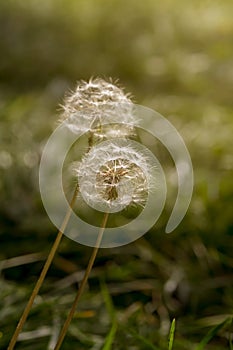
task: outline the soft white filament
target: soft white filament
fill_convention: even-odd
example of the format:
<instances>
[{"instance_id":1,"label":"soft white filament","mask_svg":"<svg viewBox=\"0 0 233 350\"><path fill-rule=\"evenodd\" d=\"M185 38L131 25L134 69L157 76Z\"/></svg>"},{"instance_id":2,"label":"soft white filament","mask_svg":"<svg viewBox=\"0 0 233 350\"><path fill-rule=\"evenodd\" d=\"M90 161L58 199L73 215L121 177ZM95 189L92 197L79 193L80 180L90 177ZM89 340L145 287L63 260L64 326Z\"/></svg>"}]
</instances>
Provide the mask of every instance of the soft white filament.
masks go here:
<instances>
[{"instance_id":1,"label":"soft white filament","mask_svg":"<svg viewBox=\"0 0 233 350\"><path fill-rule=\"evenodd\" d=\"M78 179L81 194L88 205L98 210L106 212L117 212L123 209L127 206L133 204L144 206L147 199L148 192L151 187L154 180L152 173L152 165L146 154L129 144L127 140L120 139L110 141L106 141L92 148L89 153L85 156L75 169Z\"/></svg>"},{"instance_id":2,"label":"soft white filament","mask_svg":"<svg viewBox=\"0 0 233 350\"><path fill-rule=\"evenodd\" d=\"M88 82L83 81L79 82L74 92L67 96L64 102L63 109L63 114L61 120L71 131L75 133L91 131L96 135L103 136L103 125L116 123L121 124L126 124L124 133L128 135L131 133L136 121L133 115L133 103L127 94L125 94L123 90L111 82L108 82L100 78L92 79ZM110 138L119 137L117 131L111 133L111 127L105 131L104 136L108 133Z\"/></svg>"}]
</instances>

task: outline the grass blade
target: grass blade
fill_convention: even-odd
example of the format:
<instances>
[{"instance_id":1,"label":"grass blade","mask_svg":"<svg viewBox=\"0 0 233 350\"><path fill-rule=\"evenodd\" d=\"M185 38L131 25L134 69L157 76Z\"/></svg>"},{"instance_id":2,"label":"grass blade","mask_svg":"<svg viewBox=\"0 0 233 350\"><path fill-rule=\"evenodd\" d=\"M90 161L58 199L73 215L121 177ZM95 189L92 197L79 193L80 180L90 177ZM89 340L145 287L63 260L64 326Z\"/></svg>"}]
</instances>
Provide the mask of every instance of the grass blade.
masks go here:
<instances>
[{"instance_id":1,"label":"grass blade","mask_svg":"<svg viewBox=\"0 0 233 350\"><path fill-rule=\"evenodd\" d=\"M168 350L172 350L173 346L174 338L175 328L176 324L175 319L173 319L170 330L169 334L168 349Z\"/></svg>"},{"instance_id":2,"label":"grass blade","mask_svg":"<svg viewBox=\"0 0 233 350\"><path fill-rule=\"evenodd\" d=\"M112 299L110 295L107 287L105 283L102 280L101 285L101 290L107 310L112 321L116 318L116 314Z\"/></svg>"},{"instance_id":3,"label":"grass blade","mask_svg":"<svg viewBox=\"0 0 233 350\"><path fill-rule=\"evenodd\" d=\"M196 350L203 350L205 346L218 332L221 329L232 319L228 318L221 323L212 328L206 335L198 345L195 349Z\"/></svg>"},{"instance_id":4,"label":"grass blade","mask_svg":"<svg viewBox=\"0 0 233 350\"><path fill-rule=\"evenodd\" d=\"M113 342L115 338L116 333L118 324L117 323L115 308L114 307L111 296L110 295L107 287L105 283L103 281L101 284L101 290L106 306L108 312L112 322L112 326L107 336L103 347L102 350L111 350Z\"/></svg>"},{"instance_id":5,"label":"grass blade","mask_svg":"<svg viewBox=\"0 0 233 350\"><path fill-rule=\"evenodd\" d=\"M113 342L115 338L115 336L117 329L117 324L116 319L112 324L112 326L107 336L105 341L104 346L102 349L103 350L111 350Z\"/></svg>"}]
</instances>

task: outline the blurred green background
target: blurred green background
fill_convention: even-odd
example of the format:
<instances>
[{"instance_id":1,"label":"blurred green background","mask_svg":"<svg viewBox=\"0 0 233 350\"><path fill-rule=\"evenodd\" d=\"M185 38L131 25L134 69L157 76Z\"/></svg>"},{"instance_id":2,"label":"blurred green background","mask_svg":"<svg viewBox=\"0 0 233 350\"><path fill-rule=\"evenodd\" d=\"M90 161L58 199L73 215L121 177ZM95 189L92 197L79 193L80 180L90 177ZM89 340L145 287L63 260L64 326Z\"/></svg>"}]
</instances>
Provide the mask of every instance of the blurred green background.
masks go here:
<instances>
[{"instance_id":1,"label":"blurred green background","mask_svg":"<svg viewBox=\"0 0 233 350\"><path fill-rule=\"evenodd\" d=\"M233 246L232 242L233 228L232 216L233 210L233 111L232 106L233 76L233 43L232 0L159 1L109 0L52 0L40 1L0 0L0 225L0 350L6 348L56 234L56 229L49 220L41 202L38 183L39 162L44 143L56 126L60 105L66 91L74 88L77 81L95 76L118 78L127 91L133 94L135 102L154 109L164 115L177 129L184 139L192 157L195 179L193 198L188 212L180 226L171 235L165 235L164 230L176 196L176 180L171 160L163 147L158 148L159 157L167 173L167 180L171 188L164 213L153 229L136 242L116 249L102 249L99 253L90 280L64 343L62 349L102 349L115 316L117 327L112 334L112 349L166 349L170 322L175 317L177 322L174 349L194 349L208 331L232 315L233 301ZM59 331L71 304L92 249L82 246L64 237L49 273L17 343L16 349L53 349ZM215 350L230 349L231 325L221 328L205 348Z\"/></svg>"}]
</instances>

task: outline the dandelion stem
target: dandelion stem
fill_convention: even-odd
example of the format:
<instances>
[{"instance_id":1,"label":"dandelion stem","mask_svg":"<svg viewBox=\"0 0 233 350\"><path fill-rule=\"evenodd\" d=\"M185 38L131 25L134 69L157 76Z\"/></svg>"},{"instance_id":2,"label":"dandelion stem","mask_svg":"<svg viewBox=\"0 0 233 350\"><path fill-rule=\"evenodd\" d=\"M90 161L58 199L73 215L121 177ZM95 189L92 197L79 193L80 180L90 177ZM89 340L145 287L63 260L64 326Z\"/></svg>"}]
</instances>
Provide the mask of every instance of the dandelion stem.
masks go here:
<instances>
[{"instance_id":1,"label":"dandelion stem","mask_svg":"<svg viewBox=\"0 0 233 350\"><path fill-rule=\"evenodd\" d=\"M39 291L44 280L48 270L51 264L58 247L62 237L64 230L65 230L71 215L72 211L78 192L78 185L77 185L74 192L73 196L70 202L70 205L65 216L59 231L53 244L43 268L34 288L26 306L20 319L11 340L7 350L13 350L15 345L17 341L17 339L22 329L36 297Z\"/></svg>"},{"instance_id":2,"label":"dandelion stem","mask_svg":"<svg viewBox=\"0 0 233 350\"><path fill-rule=\"evenodd\" d=\"M102 240L103 235L107 222L109 214L105 213L101 227L99 231L96 243L96 245L93 250L90 258L84 275L74 301L71 308L66 320L61 331L56 345L54 349L54 350L58 350L61 346L67 332L69 326L73 317L79 300L83 292L88 279L94 263L97 254Z\"/></svg>"}]
</instances>

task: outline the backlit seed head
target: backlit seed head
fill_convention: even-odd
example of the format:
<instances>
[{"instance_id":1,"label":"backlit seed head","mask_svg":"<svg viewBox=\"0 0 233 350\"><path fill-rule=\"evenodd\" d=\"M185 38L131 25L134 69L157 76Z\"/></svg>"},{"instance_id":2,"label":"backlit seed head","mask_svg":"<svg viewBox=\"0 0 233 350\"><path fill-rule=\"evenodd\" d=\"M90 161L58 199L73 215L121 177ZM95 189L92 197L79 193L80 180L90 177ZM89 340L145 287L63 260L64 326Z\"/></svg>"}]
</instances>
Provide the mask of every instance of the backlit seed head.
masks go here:
<instances>
[{"instance_id":1,"label":"backlit seed head","mask_svg":"<svg viewBox=\"0 0 233 350\"><path fill-rule=\"evenodd\" d=\"M75 172L78 176L80 191L83 197L88 204L98 210L108 212L117 212L129 205L135 204L139 206L144 207L147 199L148 193L153 182L150 162L144 154L128 144L126 140L120 139L116 140L108 141L93 147L78 165L75 169Z\"/></svg>"},{"instance_id":2,"label":"backlit seed head","mask_svg":"<svg viewBox=\"0 0 233 350\"><path fill-rule=\"evenodd\" d=\"M117 86L111 81L106 81L100 78L90 79L90 82L80 81L77 85L75 91L65 98L61 120L61 121L65 121L65 125L75 133L91 131L95 135L102 137L105 131L104 137L111 138L118 137L118 134L116 130L110 131L111 128L103 130L103 124L126 124L124 133L128 135L133 133L133 127L135 124L135 118L133 115L133 104L129 96L121 88Z\"/></svg>"}]
</instances>

